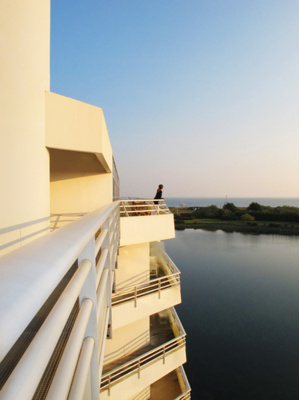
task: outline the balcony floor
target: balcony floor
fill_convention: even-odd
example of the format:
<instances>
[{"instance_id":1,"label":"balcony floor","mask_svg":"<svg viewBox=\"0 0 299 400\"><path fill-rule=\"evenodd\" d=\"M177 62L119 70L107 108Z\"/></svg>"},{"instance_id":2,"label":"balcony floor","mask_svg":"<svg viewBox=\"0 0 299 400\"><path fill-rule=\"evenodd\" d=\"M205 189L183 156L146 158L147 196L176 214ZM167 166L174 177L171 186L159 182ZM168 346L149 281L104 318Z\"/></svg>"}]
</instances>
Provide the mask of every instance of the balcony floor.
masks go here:
<instances>
[{"instance_id":1,"label":"balcony floor","mask_svg":"<svg viewBox=\"0 0 299 400\"><path fill-rule=\"evenodd\" d=\"M177 375L176 371L172 371L172 372L168 374L150 386L151 394L150 400L157 400L161 399L166 400L172 400L182 394L182 392L179 384Z\"/></svg>"},{"instance_id":2,"label":"balcony floor","mask_svg":"<svg viewBox=\"0 0 299 400\"><path fill-rule=\"evenodd\" d=\"M156 314L150 317L150 343L131 353L126 356L113 361L104 365L103 370L103 375L116 368L120 367L127 362L140 357L147 352L175 338L170 325L169 320L160 319L159 315Z\"/></svg>"}]
</instances>

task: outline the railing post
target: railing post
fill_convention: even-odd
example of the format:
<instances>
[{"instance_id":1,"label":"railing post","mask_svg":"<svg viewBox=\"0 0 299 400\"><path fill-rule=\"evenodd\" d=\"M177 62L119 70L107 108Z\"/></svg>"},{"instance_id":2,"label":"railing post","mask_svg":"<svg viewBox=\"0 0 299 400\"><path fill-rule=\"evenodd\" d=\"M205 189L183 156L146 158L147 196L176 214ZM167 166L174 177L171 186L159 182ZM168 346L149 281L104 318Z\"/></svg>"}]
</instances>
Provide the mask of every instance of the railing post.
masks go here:
<instances>
[{"instance_id":1,"label":"railing post","mask_svg":"<svg viewBox=\"0 0 299 400\"><path fill-rule=\"evenodd\" d=\"M163 364L165 364L165 346L163 349Z\"/></svg>"},{"instance_id":2,"label":"railing post","mask_svg":"<svg viewBox=\"0 0 299 400\"><path fill-rule=\"evenodd\" d=\"M161 281L159 278L158 285L158 297L160 300L161 296Z\"/></svg>"},{"instance_id":3,"label":"railing post","mask_svg":"<svg viewBox=\"0 0 299 400\"><path fill-rule=\"evenodd\" d=\"M129 216L129 214L127 210L127 206L125 201L121 201L120 204L120 205L123 209L124 210L127 217Z\"/></svg>"},{"instance_id":4,"label":"railing post","mask_svg":"<svg viewBox=\"0 0 299 400\"><path fill-rule=\"evenodd\" d=\"M135 285L134 294L134 305L136 309L137 306L137 288Z\"/></svg>"}]
</instances>

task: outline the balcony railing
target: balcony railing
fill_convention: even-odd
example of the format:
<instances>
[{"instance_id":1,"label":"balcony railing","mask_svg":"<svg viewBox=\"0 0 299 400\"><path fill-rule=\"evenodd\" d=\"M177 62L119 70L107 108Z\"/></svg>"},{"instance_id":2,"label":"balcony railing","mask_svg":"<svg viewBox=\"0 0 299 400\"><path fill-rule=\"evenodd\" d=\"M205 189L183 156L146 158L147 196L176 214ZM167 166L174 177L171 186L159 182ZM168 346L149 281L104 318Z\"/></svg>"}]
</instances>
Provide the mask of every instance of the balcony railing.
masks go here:
<instances>
[{"instance_id":1,"label":"balcony railing","mask_svg":"<svg viewBox=\"0 0 299 400\"><path fill-rule=\"evenodd\" d=\"M119 349L111 353L107 354L104 358L104 364L109 364L109 363L126 356L129 354L133 353L139 349L141 347L147 345L150 341L150 334L149 330L147 330L133 339L133 340L127 343Z\"/></svg>"},{"instance_id":2,"label":"balcony railing","mask_svg":"<svg viewBox=\"0 0 299 400\"><path fill-rule=\"evenodd\" d=\"M191 399L191 389L184 370L183 366L180 367L163 376L162 378L154 382L150 387L150 396L149 396L151 400L157 400L162 398L166 398L174 400L187 400Z\"/></svg>"},{"instance_id":3,"label":"balcony railing","mask_svg":"<svg viewBox=\"0 0 299 400\"><path fill-rule=\"evenodd\" d=\"M180 284L180 274L181 274L179 270L167 254L164 251L163 256L163 260L166 266L166 270L168 274L157 278L148 280L148 281L139 283L139 284L123 287L117 291L117 293L112 296L112 306L125 302L133 300L136 308L138 298L148 295L152 293L157 293L159 299L162 291L166 289Z\"/></svg>"},{"instance_id":4,"label":"balcony railing","mask_svg":"<svg viewBox=\"0 0 299 400\"><path fill-rule=\"evenodd\" d=\"M182 367L178 368L177 373L180 383L181 388L183 392L180 396L178 396L173 400L190 400L191 398L191 388L185 372L183 367L181 366Z\"/></svg>"},{"instance_id":5,"label":"balcony railing","mask_svg":"<svg viewBox=\"0 0 299 400\"><path fill-rule=\"evenodd\" d=\"M186 334L175 310L171 309L167 311L169 321L172 327L172 331L180 333L175 338L145 353L141 356L133 359L130 361L120 365L120 366L111 370L107 373L103 374L101 381L101 392L108 389L108 395L110 395L111 389L114 385L125 379L127 379L129 375L137 374L139 379L143 370L160 359L162 363L165 364L167 356L172 353L185 346L186 340Z\"/></svg>"},{"instance_id":6,"label":"balcony railing","mask_svg":"<svg viewBox=\"0 0 299 400\"><path fill-rule=\"evenodd\" d=\"M151 394L150 387L148 387L141 392L136 395L132 400L147 400L151 398Z\"/></svg>"},{"instance_id":7,"label":"balcony railing","mask_svg":"<svg viewBox=\"0 0 299 400\"><path fill-rule=\"evenodd\" d=\"M0 311L1 333L0 351L1 371L1 400L22 399L67 399L83 398L85 390L91 391L93 399L99 399L99 373L102 369L103 351L110 318L111 307L110 300L119 240L119 201L110 206L101 208L64 227L42 237L1 258L0 263ZM89 378L92 386L86 389Z\"/></svg>"},{"instance_id":8,"label":"balcony railing","mask_svg":"<svg viewBox=\"0 0 299 400\"><path fill-rule=\"evenodd\" d=\"M120 200L120 217L141 216L154 215L169 214L171 213L169 209L166 204L164 199L137 199L131 200Z\"/></svg>"}]
</instances>

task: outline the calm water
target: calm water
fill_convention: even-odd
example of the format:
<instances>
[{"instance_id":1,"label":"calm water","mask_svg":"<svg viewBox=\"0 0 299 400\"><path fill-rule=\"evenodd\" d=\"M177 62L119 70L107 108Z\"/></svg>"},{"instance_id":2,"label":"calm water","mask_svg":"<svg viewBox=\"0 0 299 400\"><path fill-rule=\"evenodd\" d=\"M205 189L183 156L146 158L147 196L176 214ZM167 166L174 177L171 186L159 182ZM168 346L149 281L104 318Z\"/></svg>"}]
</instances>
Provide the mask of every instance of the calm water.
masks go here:
<instances>
[{"instance_id":1,"label":"calm water","mask_svg":"<svg viewBox=\"0 0 299 400\"><path fill-rule=\"evenodd\" d=\"M192 389L192 398L202 400L219 400L223 399L236 400L290 400L299 399L299 238L268 235L246 235L238 233L210 232L202 230L176 231L176 239L165 242L167 252L182 272L182 291L183 303L176 307L187 334L187 354L188 362L185 367Z\"/></svg>"},{"instance_id":2,"label":"calm water","mask_svg":"<svg viewBox=\"0 0 299 400\"><path fill-rule=\"evenodd\" d=\"M262 205L276 207L285 205L299 207L299 198L227 198L190 198L166 198L166 202L169 207L178 207L183 204L188 207L197 206L204 206L215 205L220 208L226 203L229 202L235 203L234 204L239 207L248 207L251 202L257 202ZM167 196L167 193L164 194Z\"/></svg>"}]
</instances>

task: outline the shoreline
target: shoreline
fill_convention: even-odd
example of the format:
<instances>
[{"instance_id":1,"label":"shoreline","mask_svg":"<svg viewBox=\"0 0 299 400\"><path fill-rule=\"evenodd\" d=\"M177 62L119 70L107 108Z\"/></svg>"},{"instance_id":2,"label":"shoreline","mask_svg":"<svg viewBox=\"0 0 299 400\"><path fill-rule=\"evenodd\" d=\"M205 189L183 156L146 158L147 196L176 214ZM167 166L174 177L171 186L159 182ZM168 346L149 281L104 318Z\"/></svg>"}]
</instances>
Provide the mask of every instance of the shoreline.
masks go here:
<instances>
[{"instance_id":1,"label":"shoreline","mask_svg":"<svg viewBox=\"0 0 299 400\"><path fill-rule=\"evenodd\" d=\"M228 233L233 232L245 233L252 234L274 234L290 236L299 236L299 228L295 227L285 227L281 226L277 227L272 227L264 225L260 225L252 226L246 224L242 225L236 225L230 224L217 222L205 223L206 222L200 223L196 222L192 223L184 223L180 222L175 222L175 230L196 229L201 229L210 231L214 231L221 230Z\"/></svg>"}]
</instances>

